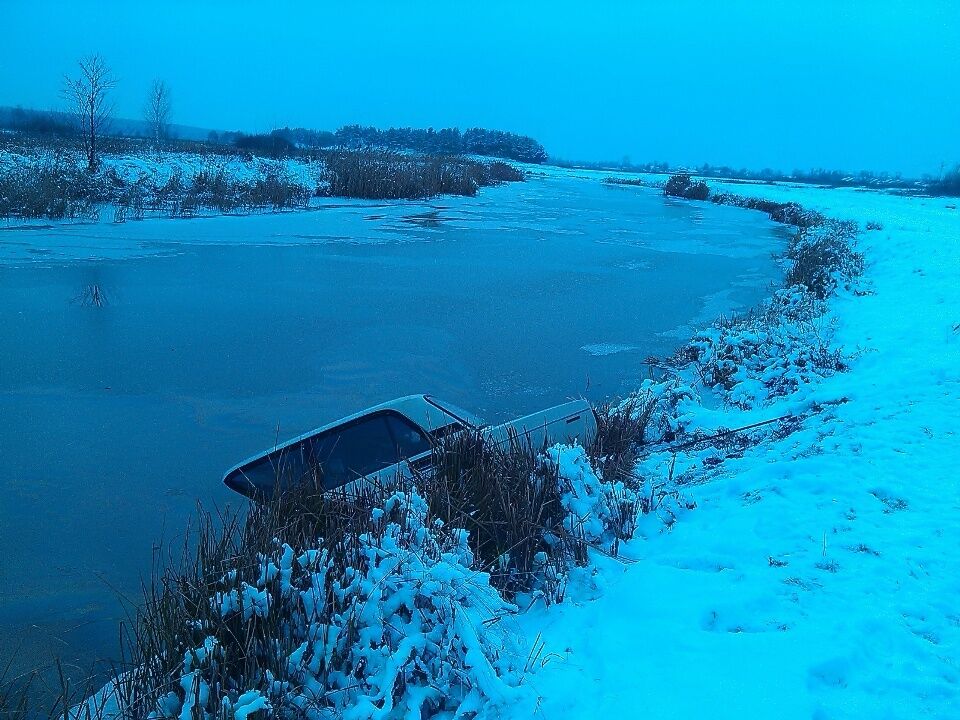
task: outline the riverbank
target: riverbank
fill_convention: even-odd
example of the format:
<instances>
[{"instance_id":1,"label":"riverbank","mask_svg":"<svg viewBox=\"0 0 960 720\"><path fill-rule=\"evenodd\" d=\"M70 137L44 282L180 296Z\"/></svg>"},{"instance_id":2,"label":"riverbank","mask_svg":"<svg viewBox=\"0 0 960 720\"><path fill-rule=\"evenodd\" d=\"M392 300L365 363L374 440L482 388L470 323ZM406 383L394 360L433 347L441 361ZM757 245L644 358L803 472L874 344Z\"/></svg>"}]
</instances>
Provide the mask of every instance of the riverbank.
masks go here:
<instances>
[{"instance_id":1,"label":"riverbank","mask_svg":"<svg viewBox=\"0 0 960 720\"><path fill-rule=\"evenodd\" d=\"M873 229L860 234L857 245L866 258L865 281L854 291L842 290L831 299L821 327L843 353L850 368L778 399L742 408L711 402L688 404L688 428L705 434L787 414L798 418L788 433L767 433L733 453L704 448L695 453L649 455L639 471L656 474L674 469L684 493L698 504L664 532L657 524L645 526L624 549L625 563L594 555L603 589L554 607L533 610L521 619L523 634L542 642L540 668L530 677L543 718L588 718L641 713L654 717L780 718L955 717L960 709L960 618L952 601L960 591L960 553L956 542L960 494L954 471L960 454L955 420L960 414L960 219L950 199L905 197L853 190L763 186L748 194L743 186L712 183L710 188L793 203Z\"/></svg>"}]
</instances>

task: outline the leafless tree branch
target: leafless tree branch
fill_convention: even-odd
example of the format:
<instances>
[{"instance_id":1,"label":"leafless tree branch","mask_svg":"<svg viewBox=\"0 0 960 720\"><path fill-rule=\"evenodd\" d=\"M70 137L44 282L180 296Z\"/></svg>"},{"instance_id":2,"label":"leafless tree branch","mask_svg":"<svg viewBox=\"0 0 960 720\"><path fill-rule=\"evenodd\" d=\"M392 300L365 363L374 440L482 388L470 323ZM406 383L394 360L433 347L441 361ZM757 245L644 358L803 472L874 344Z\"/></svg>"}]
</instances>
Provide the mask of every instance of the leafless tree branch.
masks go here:
<instances>
[{"instance_id":1,"label":"leafless tree branch","mask_svg":"<svg viewBox=\"0 0 960 720\"><path fill-rule=\"evenodd\" d=\"M111 71L99 54L93 54L78 61L80 72L77 77L65 76L64 82L63 96L70 105L72 111L76 117L89 170L94 172L98 166L98 142L108 127L113 113L113 106L109 99L109 91L117 84Z\"/></svg>"},{"instance_id":2,"label":"leafless tree branch","mask_svg":"<svg viewBox=\"0 0 960 720\"><path fill-rule=\"evenodd\" d=\"M164 81L156 78L153 82L145 109L145 118L150 128L158 151L169 137L170 116L172 108L170 86Z\"/></svg>"}]
</instances>

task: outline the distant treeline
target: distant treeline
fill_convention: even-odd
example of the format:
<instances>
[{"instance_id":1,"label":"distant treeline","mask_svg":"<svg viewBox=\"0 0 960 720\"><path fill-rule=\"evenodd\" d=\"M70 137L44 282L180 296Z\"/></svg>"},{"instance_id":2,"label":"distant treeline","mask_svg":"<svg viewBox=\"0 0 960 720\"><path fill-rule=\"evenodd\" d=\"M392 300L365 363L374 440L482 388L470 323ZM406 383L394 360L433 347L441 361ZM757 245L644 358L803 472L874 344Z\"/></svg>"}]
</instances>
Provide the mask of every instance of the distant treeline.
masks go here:
<instances>
[{"instance_id":1,"label":"distant treeline","mask_svg":"<svg viewBox=\"0 0 960 720\"><path fill-rule=\"evenodd\" d=\"M72 134L76 132L72 116L67 113L55 111L46 111L18 108L0 108L0 128L39 135L58 136Z\"/></svg>"},{"instance_id":2,"label":"distant treeline","mask_svg":"<svg viewBox=\"0 0 960 720\"><path fill-rule=\"evenodd\" d=\"M897 189L926 192L935 195L947 195L960 196L960 165L950 171L942 172L940 176L925 174L918 178L908 178L899 173L861 171L855 173L819 168L809 170L795 169L789 173L767 168L758 171L721 165L717 166L706 164L696 167L673 165L667 162L632 163L627 160L599 162L572 162L551 158L550 163L563 167L639 173L696 175L703 178L742 180L753 182L792 182L823 185L833 187L863 187L881 189ZM626 184L622 180L612 184Z\"/></svg>"},{"instance_id":3,"label":"distant treeline","mask_svg":"<svg viewBox=\"0 0 960 720\"><path fill-rule=\"evenodd\" d=\"M933 195L960 195L960 166L951 171L941 173L939 177L924 173L920 178L908 178L899 173L860 171L855 173L819 168L808 170L795 169L789 174L767 168L759 171L738 170L725 166L714 167L706 164L694 170L699 176L720 179L739 179L760 182L794 182L821 185L832 187L860 187L880 189L895 189L927 192Z\"/></svg>"},{"instance_id":4,"label":"distant treeline","mask_svg":"<svg viewBox=\"0 0 960 720\"><path fill-rule=\"evenodd\" d=\"M244 151L276 158L293 156L309 151L335 148L356 150L373 148L441 155L459 155L468 154L502 158L531 163L544 163L548 156L543 146L533 138L506 131L472 128L462 131L458 128L391 128L384 130L369 126L349 125L333 131L283 127L263 134L210 131L205 141L215 146L234 146ZM69 136L77 133L73 116L65 112L17 108L0 108L0 128L42 136ZM124 137L142 136L138 122L118 119L108 131L109 135Z\"/></svg>"},{"instance_id":5,"label":"distant treeline","mask_svg":"<svg viewBox=\"0 0 960 720\"><path fill-rule=\"evenodd\" d=\"M960 163L950 171L944 173L939 179L932 182L928 185L928 191L934 195L945 195L949 196L960 197Z\"/></svg>"},{"instance_id":6,"label":"distant treeline","mask_svg":"<svg viewBox=\"0 0 960 720\"><path fill-rule=\"evenodd\" d=\"M861 171L856 173L820 168L816 168L808 170L796 169L789 173L767 168L757 171L752 171L745 168L735 169L728 166L713 166L705 164L694 170L699 175L705 177L739 179L766 182L797 182L841 187L846 186L916 189L921 182L928 182L933 179L928 176L921 180L914 178L905 178L899 173Z\"/></svg>"},{"instance_id":7,"label":"distant treeline","mask_svg":"<svg viewBox=\"0 0 960 720\"><path fill-rule=\"evenodd\" d=\"M435 155L455 155L470 154L511 159L522 162L543 163L548 157L542 145L531 137L503 131L473 128L462 131L457 128L432 129L402 128L391 128L384 130L369 126L351 125L342 127L335 132L284 127L267 134L251 135L240 134L229 137L236 146L252 152L266 152L273 155L292 155L298 150L314 150L330 148L359 149L377 148L399 151L411 151ZM225 136L219 135L221 142Z\"/></svg>"}]
</instances>

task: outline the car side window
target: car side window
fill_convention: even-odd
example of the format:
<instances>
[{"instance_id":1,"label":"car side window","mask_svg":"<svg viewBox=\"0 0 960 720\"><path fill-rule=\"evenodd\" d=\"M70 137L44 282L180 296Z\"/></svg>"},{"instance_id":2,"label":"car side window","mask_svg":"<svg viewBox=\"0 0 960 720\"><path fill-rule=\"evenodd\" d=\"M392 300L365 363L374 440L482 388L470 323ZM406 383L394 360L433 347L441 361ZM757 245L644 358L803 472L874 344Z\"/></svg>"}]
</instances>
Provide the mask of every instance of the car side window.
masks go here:
<instances>
[{"instance_id":1,"label":"car side window","mask_svg":"<svg viewBox=\"0 0 960 720\"><path fill-rule=\"evenodd\" d=\"M357 422L341 430L328 432L314 439L310 457L318 468L325 488L332 489L339 487L361 476L373 473L399 461L398 451L387 424L387 418L381 414Z\"/></svg>"},{"instance_id":2,"label":"car side window","mask_svg":"<svg viewBox=\"0 0 960 720\"><path fill-rule=\"evenodd\" d=\"M391 413L386 416L387 423L395 441L400 459L407 459L431 450L431 442L421 429L405 418Z\"/></svg>"}]
</instances>

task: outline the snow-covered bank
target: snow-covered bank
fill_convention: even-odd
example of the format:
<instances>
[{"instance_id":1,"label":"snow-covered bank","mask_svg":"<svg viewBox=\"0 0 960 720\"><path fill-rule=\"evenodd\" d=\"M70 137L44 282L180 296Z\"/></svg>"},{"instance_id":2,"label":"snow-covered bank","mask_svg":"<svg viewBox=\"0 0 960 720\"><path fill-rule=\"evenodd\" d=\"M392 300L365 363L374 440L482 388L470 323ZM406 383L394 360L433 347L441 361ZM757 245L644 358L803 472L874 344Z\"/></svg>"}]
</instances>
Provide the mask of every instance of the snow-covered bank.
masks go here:
<instances>
[{"instance_id":1,"label":"snow-covered bank","mask_svg":"<svg viewBox=\"0 0 960 720\"><path fill-rule=\"evenodd\" d=\"M691 421L708 431L812 409L790 434L768 433L761 443L709 469L701 457L696 486L684 489L699 505L664 533L659 524L644 527L624 551L631 561L622 564L597 555L603 589L593 599L572 597L562 605L532 611L522 618L527 634L544 642L538 669L528 681L540 696L543 718L582 718L643 715L656 718L719 717L823 718L956 717L960 711L960 489L955 470L960 450L955 424L960 410L960 218L949 200L899 197L869 192L766 186L749 193L779 201L794 201L831 217L883 225L859 237L867 263L865 296L844 292L832 299L826 323L836 323L834 342L845 349L851 368L755 410L691 408ZM663 455L647 459L648 472L673 460ZM744 193L744 186L711 183L711 188ZM696 465L698 457L678 460Z\"/></svg>"}]
</instances>

